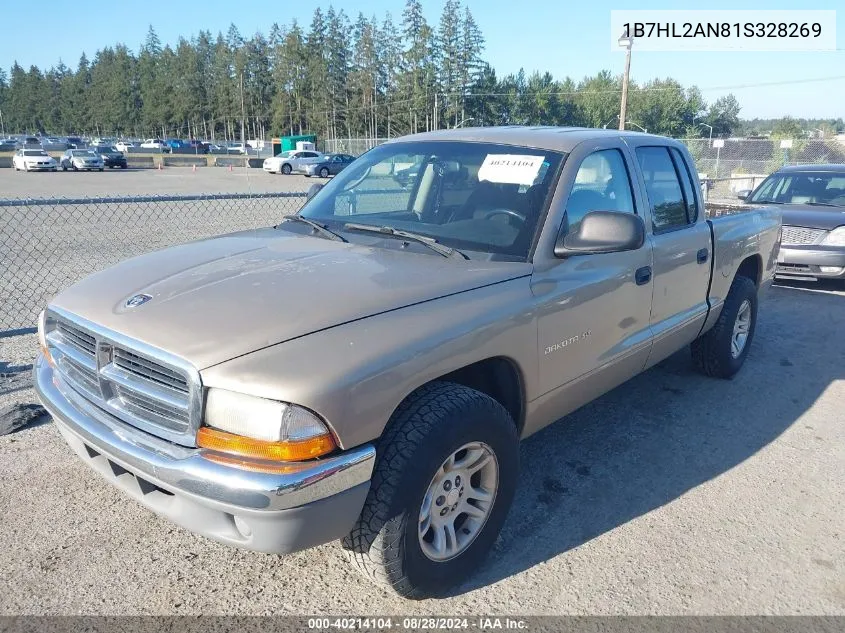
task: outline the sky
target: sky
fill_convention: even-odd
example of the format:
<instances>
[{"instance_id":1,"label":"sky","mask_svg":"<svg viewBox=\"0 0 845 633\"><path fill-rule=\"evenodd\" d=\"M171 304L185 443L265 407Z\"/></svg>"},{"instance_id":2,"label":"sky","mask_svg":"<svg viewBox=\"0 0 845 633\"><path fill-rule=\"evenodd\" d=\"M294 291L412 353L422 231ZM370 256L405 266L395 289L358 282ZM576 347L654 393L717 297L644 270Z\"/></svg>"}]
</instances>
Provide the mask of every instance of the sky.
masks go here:
<instances>
[{"instance_id":1,"label":"sky","mask_svg":"<svg viewBox=\"0 0 845 633\"><path fill-rule=\"evenodd\" d=\"M845 118L845 5L839 0L818 0L805 7L803 2L775 0L738 3L709 0L704 6L699 2L602 1L574 2L563 0L462 0L462 5L470 8L486 40L485 57L500 76L520 70L549 72L557 78L569 76L576 80L604 69L622 74L625 54L609 49L610 11L621 9L840 9L837 15L838 50L829 52L677 52L635 51L632 56L631 77L636 82L671 77L686 85L698 85L708 103L727 93L734 93L742 106L741 118L772 118L788 115L807 118ZM91 59L98 48L121 42L136 52L152 24L163 43L175 43L181 35L189 37L200 30L226 31L233 22L245 37L261 30L266 36L272 23L286 24L295 19L306 29L316 6L328 8L328 0L271 3L252 0L151 0L122 2L95 0L71 2L16 2L4 7L5 25L28 25L24 28L6 28L0 42L0 65L8 71L15 60L27 69L32 64L46 69L61 60L74 68L83 50ZM398 24L405 0L334 0L335 9L343 8L353 20L359 12L381 19L388 10ZM421 0L429 23L436 26L444 0Z\"/></svg>"}]
</instances>

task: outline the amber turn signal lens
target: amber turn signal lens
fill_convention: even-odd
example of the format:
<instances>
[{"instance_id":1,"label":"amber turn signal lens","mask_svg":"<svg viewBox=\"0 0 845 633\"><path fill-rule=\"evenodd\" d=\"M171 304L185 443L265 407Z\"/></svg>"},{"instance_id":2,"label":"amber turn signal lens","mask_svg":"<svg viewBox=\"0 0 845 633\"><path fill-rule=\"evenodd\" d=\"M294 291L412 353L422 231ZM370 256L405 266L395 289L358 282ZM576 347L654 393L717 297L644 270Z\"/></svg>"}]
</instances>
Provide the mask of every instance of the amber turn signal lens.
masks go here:
<instances>
[{"instance_id":1,"label":"amber turn signal lens","mask_svg":"<svg viewBox=\"0 0 845 633\"><path fill-rule=\"evenodd\" d=\"M305 440L276 442L255 439L226 432L207 427L200 427L197 436L197 446L208 449L238 456L270 461L303 461L324 455L334 450L337 446L330 434L319 435Z\"/></svg>"}]
</instances>

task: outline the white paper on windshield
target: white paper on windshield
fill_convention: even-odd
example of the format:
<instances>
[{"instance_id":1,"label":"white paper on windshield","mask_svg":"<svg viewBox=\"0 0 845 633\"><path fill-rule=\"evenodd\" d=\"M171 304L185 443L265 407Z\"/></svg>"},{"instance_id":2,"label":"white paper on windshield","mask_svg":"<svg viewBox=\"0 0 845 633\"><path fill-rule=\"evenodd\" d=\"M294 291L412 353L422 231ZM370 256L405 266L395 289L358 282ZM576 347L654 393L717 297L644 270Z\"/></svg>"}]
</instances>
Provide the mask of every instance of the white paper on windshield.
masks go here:
<instances>
[{"instance_id":1,"label":"white paper on windshield","mask_svg":"<svg viewBox=\"0 0 845 633\"><path fill-rule=\"evenodd\" d=\"M488 154L479 169L478 174L478 181L484 180L495 183L527 185L533 185L545 159L544 156L507 154Z\"/></svg>"}]
</instances>

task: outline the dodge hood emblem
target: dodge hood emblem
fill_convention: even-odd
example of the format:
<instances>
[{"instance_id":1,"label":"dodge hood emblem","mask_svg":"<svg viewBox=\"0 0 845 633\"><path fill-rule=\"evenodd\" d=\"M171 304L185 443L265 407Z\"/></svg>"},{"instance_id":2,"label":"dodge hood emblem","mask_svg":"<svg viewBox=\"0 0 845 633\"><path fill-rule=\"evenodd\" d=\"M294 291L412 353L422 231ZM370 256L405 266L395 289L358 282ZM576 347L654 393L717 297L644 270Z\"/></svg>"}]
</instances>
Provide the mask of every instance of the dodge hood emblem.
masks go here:
<instances>
[{"instance_id":1,"label":"dodge hood emblem","mask_svg":"<svg viewBox=\"0 0 845 633\"><path fill-rule=\"evenodd\" d=\"M125 301L125 307L129 308L133 308L141 305L147 302L152 299L152 296L147 294L136 294Z\"/></svg>"}]
</instances>

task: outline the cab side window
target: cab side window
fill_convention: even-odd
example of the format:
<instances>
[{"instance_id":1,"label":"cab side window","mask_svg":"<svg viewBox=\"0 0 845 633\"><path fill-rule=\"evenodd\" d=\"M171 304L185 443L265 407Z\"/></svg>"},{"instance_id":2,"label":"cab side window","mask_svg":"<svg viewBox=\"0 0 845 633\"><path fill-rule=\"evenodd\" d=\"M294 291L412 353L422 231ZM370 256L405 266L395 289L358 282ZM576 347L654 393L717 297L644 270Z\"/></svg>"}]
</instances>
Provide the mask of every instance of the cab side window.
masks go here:
<instances>
[{"instance_id":1,"label":"cab side window","mask_svg":"<svg viewBox=\"0 0 845 633\"><path fill-rule=\"evenodd\" d=\"M651 209L655 233L665 232L682 228L695 223L697 212L689 181L689 173L684 177L687 181L686 186L682 185L681 171L687 172L684 164L677 165L671 156L669 147L638 147L636 153L641 168Z\"/></svg>"},{"instance_id":2,"label":"cab side window","mask_svg":"<svg viewBox=\"0 0 845 633\"><path fill-rule=\"evenodd\" d=\"M623 155L617 149L608 149L595 152L586 157L579 167L573 188L566 205L566 215L567 231L572 232L589 211L614 211L636 214L630 179Z\"/></svg>"}]
</instances>

